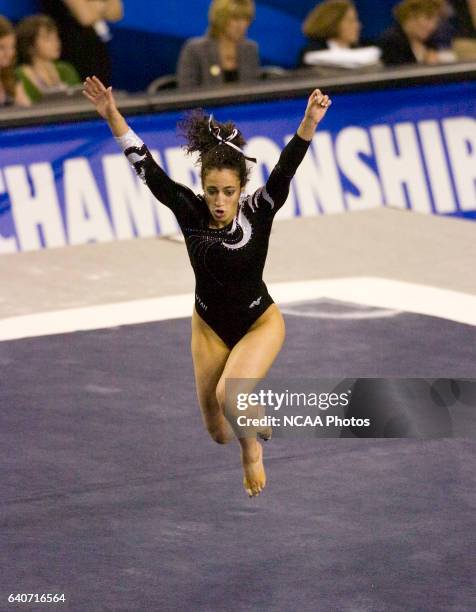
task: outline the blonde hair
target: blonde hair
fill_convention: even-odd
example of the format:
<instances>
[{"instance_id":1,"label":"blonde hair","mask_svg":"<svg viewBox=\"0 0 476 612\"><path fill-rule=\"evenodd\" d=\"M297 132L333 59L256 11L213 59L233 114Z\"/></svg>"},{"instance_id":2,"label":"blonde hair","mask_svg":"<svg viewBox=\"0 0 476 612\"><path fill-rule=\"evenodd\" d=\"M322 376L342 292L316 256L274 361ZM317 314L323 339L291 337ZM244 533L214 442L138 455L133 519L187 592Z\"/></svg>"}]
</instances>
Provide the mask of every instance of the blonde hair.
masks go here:
<instances>
[{"instance_id":1,"label":"blonde hair","mask_svg":"<svg viewBox=\"0 0 476 612\"><path fill-rule=\"evenodd\" d=\"M305 35L309 38L320 38L327 39L336 37L339 33L339 27L341 22L348 10L355 7L354 3L349 0L327 0L315 6L305 19L302 30Z\"/></svg>"},{"instance_id":2,"label":"blonde hair","mask_svg":"<svg viewBox=\"0 0 476 612\"><path fill-rule=\"evenodd\" d=\"M430 17L441 14L443 9L443 4L442 0L403 0L393 8L393 13L396 19L401 25L414 16L424 15Z\"/></svg>"},{"instance_id":3,"label":"blonde hair","mask_svg":"<svg viewBox=\"0 0 476 612\"><path fill-rule=\"evenodd\" d=\"M223 33L229 20L233 18L247 18L250 22L254 19L255 13L255 5L253 0L213 0L209 9L209 24L208 35L215 39Z\"/></svg>"}]
</instances>

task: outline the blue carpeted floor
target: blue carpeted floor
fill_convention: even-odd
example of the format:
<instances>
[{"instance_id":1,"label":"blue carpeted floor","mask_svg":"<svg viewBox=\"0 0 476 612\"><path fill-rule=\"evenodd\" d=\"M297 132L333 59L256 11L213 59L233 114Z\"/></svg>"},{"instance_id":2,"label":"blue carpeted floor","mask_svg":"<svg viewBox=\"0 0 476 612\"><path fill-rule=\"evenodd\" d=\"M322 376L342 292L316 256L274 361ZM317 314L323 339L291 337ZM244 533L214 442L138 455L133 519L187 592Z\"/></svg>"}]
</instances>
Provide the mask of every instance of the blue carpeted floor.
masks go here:
<instances>
[{"instance_id":1,"label":"blue carpeted floor","mask_svg":"<svg viewBox=\"0 0 476 612\"><path fill-rule=\"evenodd\" d=\"M177 611L460 612L474 609L474 484L476 442L469 437L433 440L377 439L273 440L265 446L268 486L259 498L249 500L242 488L237 444L218 446L204 432L195 396L189 346L190 320L179 320L0 343L1 561L0 611L16 609L6 601L9 593L66 593L66 604L18 605L18 609L88 611ZM287 316L287 342L273 369L273 377L298 372L300 376L447 377L476 378L476 328L416 315L403 314L388 318L335 320ZM468 432L474 421L466 410Z\"/></svg>"}]
</instances>

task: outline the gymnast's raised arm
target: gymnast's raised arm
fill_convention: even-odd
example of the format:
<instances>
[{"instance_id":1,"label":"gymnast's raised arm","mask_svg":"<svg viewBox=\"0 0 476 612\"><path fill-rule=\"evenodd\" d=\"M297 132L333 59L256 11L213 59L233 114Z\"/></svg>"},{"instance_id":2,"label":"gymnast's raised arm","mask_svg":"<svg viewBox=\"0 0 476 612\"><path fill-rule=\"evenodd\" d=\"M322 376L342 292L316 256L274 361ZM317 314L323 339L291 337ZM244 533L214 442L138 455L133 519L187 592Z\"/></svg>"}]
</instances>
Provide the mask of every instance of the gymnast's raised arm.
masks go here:
<instances>
[{"instance_id":1,"label":"gymnast's raised arm","mask_svg":"<svg viewBox=\"0 0 476 612\"><path fill-rule=\"evenodd\" d=\"M197 196L187 187L172 180L157 163L153 158L148 148L129 126L117 107L111 87L106 88L98 78L94 76L85 79L83 94L95 107L98 113L108 124L114 137L123 150L126 156L138 175L148 186L157 199L172 210L179 220L187 213L196 210L196 202Z\"/></svg>"},{"instance_id":2,"label":"gymnast's raised arm","mask_svg":"<svg viewBox=\"0 0 476 612\"><path fill-rule=\"evenodd\" d=\"M309 97L303 118L295 134L282 151L277 164L269 177L265 188L268 199L273 203L272 215L276 213L286 201L289 191L290 183L305 155L319 123L321 122L332 102L328 96L316 88Z\"/></svg>"}]
</instances>

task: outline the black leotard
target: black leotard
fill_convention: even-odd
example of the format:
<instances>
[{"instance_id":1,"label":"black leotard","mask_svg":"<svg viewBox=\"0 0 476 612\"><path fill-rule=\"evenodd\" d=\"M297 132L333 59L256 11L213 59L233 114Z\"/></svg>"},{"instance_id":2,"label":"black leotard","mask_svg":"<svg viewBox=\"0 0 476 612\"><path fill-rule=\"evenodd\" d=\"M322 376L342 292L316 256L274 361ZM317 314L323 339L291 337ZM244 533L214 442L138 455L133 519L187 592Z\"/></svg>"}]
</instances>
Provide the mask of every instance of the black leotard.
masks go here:
<instances>
[{"instance_id":1,"label":"black leotard","mask_svg":"<svg viewBox=\"0 0 476 612\"><path fill-rule=\"evenodd\" d=\"M137 173L148 186L157 199L172 210L183 233L196 280L195 307L198 314L217 334L230 349L244 336L250 327L273 302L262 279L271 228L274 216L287 200L290 183L309 146L309 142L295 134L283 150L277 163L265 185L252 194L240 198L237 214L231 223L220 229L209 228L210 215L204 196L198 196L189 188L171 180L152 157L148 149L131 129L125 136L117 139Z\"/></svg>"}]
</instances>

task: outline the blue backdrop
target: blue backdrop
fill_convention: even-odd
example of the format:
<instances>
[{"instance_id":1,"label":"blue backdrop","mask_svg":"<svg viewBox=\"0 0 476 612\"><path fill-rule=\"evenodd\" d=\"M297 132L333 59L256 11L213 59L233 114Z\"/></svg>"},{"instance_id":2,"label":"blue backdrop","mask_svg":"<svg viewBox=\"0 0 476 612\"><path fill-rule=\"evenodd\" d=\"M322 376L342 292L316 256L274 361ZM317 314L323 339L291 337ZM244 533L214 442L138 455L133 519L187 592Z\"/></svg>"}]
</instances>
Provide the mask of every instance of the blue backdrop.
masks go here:
<instances>
[{"instance_id":1,"label":"blue backdrop","mask_svg":"<svg viewBox=\"0 0 476 612\"><path fill-rule=\"evenodd\" d=\"M434 213L474 217L476 213L476 121L475 117L476 82L334 96L334 102L294 180L288 202L278 214L280 218L302 215L334 214L382 206L390 206L428 214ZM176 224L169 210L155 202L147 189L134 174L102 121L91 121L40 128L6 130L0 133L0 253L175 232ZM281 149L297 128L305 107L305 98L214 109L214 114L220 121L233 117L248 139L249 153L258 159L249 188L250 192L263 184L277 160ZM168 113L155 116L130 117L128 122L157 155L158 160L175 180L200 190L197 169L190 158L183 155L175 128L179 113Z\"/></svg>"},{"instance_id":2,"label":"blue backdrop","mask_svg":"<svg viewBox=\"0 0 476 612\"><path fill-rule=\"evenodd\" d=\"M185 39L203 34L207 27L207 14L210 0L188 0L186 4L186 19L184 19L184 3L177 0L124 0L125 16L121 22L113 26L114 38L110 44L113 57L114 73L113 85L131 91L143 89L157 76L174 72L179 51ZM257 0L257 17L250 30L250 37L259 43L262 63L280 65L290 68L295 66L300 48L304 43L301 28L302 21L312 7L317 3L313 0ZM363 37L370 40L375 37L391 22L391 8L396 2L392 0L357 0L356 4L364 26ZM38 3L34 0L0 0L0 13L16 21L23 16L38 11Z\"/></svg>"}]
</instances>

